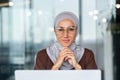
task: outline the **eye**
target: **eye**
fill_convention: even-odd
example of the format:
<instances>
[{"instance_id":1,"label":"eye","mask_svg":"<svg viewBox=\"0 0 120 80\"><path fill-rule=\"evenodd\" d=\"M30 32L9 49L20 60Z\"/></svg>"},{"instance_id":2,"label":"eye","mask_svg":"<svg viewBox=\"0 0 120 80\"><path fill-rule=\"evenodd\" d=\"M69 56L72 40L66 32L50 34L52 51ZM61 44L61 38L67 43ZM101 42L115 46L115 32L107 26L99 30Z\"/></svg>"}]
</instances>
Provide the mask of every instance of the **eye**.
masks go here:
<instances>
[{"instance_id":1,"label":"eye","mask_svg":"<svg viewBox=\"0 0 120 80\"><path fill-rule=\"evenodd\" d=\"M61 32L65 30L61 27L57 27L57 30Z\"/></svg>"},{"instance_id":2,"label":"eye","mask_svg":"<svg viewBox=\"0 0 120 80\"><path fill-rule=\"evenodd\" d=\"M64 31L64 29L60 28L59 27L58 31Z\"/></svg>"},{"instance_id":3,"label":"eye","mask_svg":"<svg viewBox=\"0 0 120 80\"><path fill-rule=\"evenodd\" d=\"M75 29L75 27L71 26L70 28L69 26L69 31L74 31Z\"/></svg>"},{"instance_id":4,"label":"eye","mask_svg":"<svg viewBox=\"0 0 120 80\"><path fill-rule=\"evenodd\" d=\"M69 31L74 31L74 29L73 28L69 28Z\"/></svg>"}]
</instances>

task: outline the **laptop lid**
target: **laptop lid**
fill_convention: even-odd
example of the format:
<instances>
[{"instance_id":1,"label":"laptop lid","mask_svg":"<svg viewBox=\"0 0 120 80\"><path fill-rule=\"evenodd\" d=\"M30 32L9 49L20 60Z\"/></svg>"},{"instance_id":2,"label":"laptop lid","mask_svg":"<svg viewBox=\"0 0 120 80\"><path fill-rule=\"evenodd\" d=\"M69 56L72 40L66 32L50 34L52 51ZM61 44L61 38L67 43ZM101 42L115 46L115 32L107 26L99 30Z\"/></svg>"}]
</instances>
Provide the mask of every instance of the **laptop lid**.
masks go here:
<instances>
[{"instance_id":1,"label":"laptop lid","mask_svg":"<svg viewBox=\"0 0 120 80\"><path fill-rule=\"evenodd\" d=\"M101 71L99 70L16 70L15 73L15 80L101 80Z\"/></svg>"}]
</instances>

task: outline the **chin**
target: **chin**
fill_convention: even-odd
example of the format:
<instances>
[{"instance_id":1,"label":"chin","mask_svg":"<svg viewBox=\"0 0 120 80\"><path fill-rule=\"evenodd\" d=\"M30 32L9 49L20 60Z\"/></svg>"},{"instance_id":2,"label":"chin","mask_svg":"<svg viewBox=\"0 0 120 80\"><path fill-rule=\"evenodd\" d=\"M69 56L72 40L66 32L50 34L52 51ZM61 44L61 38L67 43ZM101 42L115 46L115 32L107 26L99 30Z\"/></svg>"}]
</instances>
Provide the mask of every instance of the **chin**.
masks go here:
<instances>
[{"instance_id":1,"label":"chin","mask_svg":"<svg viewBox=\"0 0 120 80\"><path fill-rule=\"evenodd\" d=\"M62 46L67 47L71 46L69 45L71 44L62 44Z\"/></svg>"}]
</instances>

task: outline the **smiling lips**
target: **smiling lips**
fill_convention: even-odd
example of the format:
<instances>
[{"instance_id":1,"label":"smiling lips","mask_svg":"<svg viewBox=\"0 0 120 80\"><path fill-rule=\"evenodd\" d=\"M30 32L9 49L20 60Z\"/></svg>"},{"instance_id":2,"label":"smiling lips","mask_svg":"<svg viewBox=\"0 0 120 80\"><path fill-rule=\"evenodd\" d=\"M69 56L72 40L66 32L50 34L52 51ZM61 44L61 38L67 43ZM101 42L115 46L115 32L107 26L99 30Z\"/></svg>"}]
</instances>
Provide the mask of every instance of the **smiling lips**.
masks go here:
<instances>
[{"instance_id":1,"label":"smiling lips","mask_svg":"<svg viewBox=\"0 0 120 80\"><path fill-rule=\"evenodd\" d=\"M69 39L63 39L62 41L66 43L67 43L71 40Z\"/></svg>"}]
</instances>

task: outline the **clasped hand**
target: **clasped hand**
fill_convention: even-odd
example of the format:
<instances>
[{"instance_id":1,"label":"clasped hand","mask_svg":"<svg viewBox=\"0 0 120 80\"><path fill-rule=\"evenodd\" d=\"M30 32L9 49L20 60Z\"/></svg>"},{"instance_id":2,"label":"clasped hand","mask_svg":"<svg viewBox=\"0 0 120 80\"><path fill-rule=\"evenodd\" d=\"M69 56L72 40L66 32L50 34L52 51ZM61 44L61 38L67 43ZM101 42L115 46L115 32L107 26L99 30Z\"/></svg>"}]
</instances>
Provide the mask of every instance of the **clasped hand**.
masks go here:
<instances>
[{"instance_id":1,"label":"clasped hand","mask_svg":"<svg viewBox=\"0 0 120 80\"><path fill-rule=\"evenodd\" d=\"M54 70L58 70L60 68L64 61L68 61L70 65L71 64L75 69L81 69L81 67L78 63L72 50L71 50L67 47L63 47L61 51L60 52L55 64L53 65L52 69Z\"/></svg>"}]
</instances>

